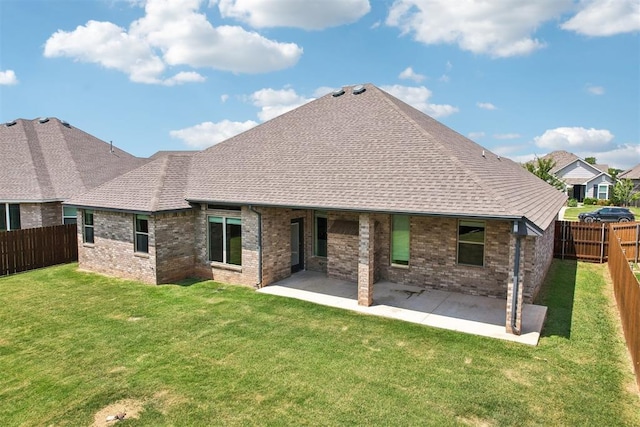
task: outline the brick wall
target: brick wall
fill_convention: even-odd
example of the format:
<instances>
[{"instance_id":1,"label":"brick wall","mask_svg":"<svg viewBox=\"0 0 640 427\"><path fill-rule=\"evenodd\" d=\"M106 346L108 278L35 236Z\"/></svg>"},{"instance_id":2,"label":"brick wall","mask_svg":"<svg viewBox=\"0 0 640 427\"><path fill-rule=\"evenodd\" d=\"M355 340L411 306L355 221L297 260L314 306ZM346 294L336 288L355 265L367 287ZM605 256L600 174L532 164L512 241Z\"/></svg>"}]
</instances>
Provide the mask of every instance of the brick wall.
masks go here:
<instances>
[{"instance_id":1,"label":"brick wall","mask_svg":"<svg viewBox=\"0 0 640 427\"><path fill-rule=\"evenodd\" d=\"M157 284L156 275L155 232L155 219L152 215L149 220L149 254L138 254L134 252L134 215L130 213L113 212L94 210L94 244L83 244L82 210L78 208L78 222L79 268L87 270L123 278L138 280L147 283Z\"/></svg>"},{"instance_id":2,"label":"brick wall","mask_svg":"<svg viewBox=\"0 0 640 427\"><path fill-rule=\"evenodd\" d=\"M159 214L154 216L155 230L155 248L157 263L156 267L158 283L172 283L194 275L195 257L194 226L195 211Z\"/></svg>"},{"instance_id":3,"label":"brick wall","mask_svg":"<svg viewBox=\"0 0 640 427\"><path fill-rule=\"evenodd\" d=\"M46 203L24 203L20 204L20 211L21 229L58 225L62 224L62 207L61 202L50 202Z\"/></svg>"},{"instance_id":4,"label":"brick wall","mask_svg":"<svg viewBox=\"0 0 640 427\"><path fill-rule=\"evenodd\" d=\"M358 213L340 212L328 212L328 226L329 230L328 234L327 253L327 273L329 277L354 282L358 282L359 234L354 235L332 232L332 226L335 221L353 221L358 225L359 217Z\"/></svg>"},{"instance_id":5,"label":"brick wall","mask_svg":"<svg viewBox=\"0 0 640 427\"><path fill-rule=\"evenodd\" d=\"M526 284L524 291L524 303L532 303L536 297L544 280L553 259L554 234L555 224L554 220L539 238L530 236L526 238L527 242L527 248L524 266L525 270Z\"/></svg>"}]
</instances>

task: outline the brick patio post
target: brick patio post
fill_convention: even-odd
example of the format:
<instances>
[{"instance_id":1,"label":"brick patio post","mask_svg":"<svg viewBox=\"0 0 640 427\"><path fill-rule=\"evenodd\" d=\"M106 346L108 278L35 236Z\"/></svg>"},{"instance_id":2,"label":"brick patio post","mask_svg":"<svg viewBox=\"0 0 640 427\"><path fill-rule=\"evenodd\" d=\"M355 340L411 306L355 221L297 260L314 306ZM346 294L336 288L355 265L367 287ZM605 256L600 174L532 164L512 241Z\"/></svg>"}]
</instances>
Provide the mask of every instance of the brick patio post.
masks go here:
<instances>
[{"instance_id":1,"label":"brick patio post","mask_svg":"<svg viewBox=\"0 0 640 427\"><path fill-rule=\"evenodd\" d=\"M373 302L374 274L374 222L369 213L361 213L359 217L359 251L358 274L358 305L371 306Z\"/></svg>"},{"instance_id":2,"label":"brick patio post","mask_svg":"<svg viewBox=\"0 0 640 427\"><path fill-rule=\"evenodd\" d=\"M519 262L518 283L518 291L515 300L515 325L511 324L514 313L514 299L515 275L517 236L514 234L510 234L509 253L509 268L506 308L506 332L511 334L520 335L522 330L522 310L524 282L524 264L525 238L520 237L520 248L519 252L520 258Z\"/></svg>"}]
</instances>

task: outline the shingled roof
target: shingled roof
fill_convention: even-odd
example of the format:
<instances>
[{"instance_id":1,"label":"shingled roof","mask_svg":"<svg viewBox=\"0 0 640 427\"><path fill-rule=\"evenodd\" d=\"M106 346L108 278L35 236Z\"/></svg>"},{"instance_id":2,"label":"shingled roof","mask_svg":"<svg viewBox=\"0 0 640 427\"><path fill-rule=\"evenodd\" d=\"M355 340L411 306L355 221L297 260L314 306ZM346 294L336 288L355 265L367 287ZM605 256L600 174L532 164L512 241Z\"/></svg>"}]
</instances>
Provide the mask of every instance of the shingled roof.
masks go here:
<instances>
[{"instance_id":1,"label":"shingled roof","mask_svg":"<svg viewBox=\"0 0 640 427\"><path fill-rule=\"evenodd\" d=\"M625 171L616 176L620 179L629 179L636 180L640 179L640 163L632 168Z\"/></svg>"},{"instance_id":2,"label":"shingled roof","mask_svg":"<svg viewBox=\"0 0 640 427\"><path fill-rule=\"evenodd\" d=\"M365 92L354 94L349 86L341 97L329 94L194 155L185 196L189 201L308 208L494 218L525 219L541 230L545 230L554 219L566 199L565 195L525 170L521 165L491 152L373 85L365 85Z\"/></svg>"},{"instance_id":3,"label":"shingled roof","mask_svg":"<svg viewBox=\"0 0 640 427\"><path fill-rule=\"evenodd\" d=\"M80 207L144 213L150 213L166 211L175 211L192 208L184 197L189 167L193 153L167 154L159 157L155 160L120 176L90 191L72 198L64 204Z\"/></svg>"},{"instance_id":4,"label":"shingled roof","mask_svg":"<svg viewBox=\"0 0 640 427\"><path fill-rule=\"evenodd\" d=\"M97 186L148 161L134 156L115 147L111 148L109 144L55 118L43 119L30 120L20 119L0 125L0 201L38 202L63 200Z\"/></svg>"}]
</instances>

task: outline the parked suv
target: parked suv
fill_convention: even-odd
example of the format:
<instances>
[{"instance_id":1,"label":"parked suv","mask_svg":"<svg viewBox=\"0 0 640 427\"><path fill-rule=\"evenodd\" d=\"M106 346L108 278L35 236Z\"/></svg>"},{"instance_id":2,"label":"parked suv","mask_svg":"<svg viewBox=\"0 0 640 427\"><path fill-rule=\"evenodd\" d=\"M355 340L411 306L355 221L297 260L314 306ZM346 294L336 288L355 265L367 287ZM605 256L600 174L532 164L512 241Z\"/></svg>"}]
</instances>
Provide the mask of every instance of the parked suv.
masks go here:
<instances>
[{"instance_id":1,"label":"parked suv","mask_svg":"<svg viewBox=\"0 0 640 427\"><path fill-rule=\"evenodd\" d=\"M604 207L592 212L580 213L578 217L580 221L589 223L596 222L624 222L635 221L635 216L628 208L614 207Z\"/></svg>"}]
</instances>

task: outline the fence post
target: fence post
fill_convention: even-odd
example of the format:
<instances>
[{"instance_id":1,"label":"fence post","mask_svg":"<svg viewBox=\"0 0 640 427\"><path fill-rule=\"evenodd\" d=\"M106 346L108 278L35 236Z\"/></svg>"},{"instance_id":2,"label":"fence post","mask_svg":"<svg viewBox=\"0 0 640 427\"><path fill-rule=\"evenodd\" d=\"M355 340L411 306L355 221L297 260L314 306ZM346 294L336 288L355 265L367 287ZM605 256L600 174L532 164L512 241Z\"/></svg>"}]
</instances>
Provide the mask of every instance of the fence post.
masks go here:
<instances>
[{"instance_id":1,"label":"fence post","mask_svg":"<svg viewBox=\"0 0 640 427\"><path fill-rule=\"evenodd\" d=\"M563 221L561 224L561 259L564 260L565 258L565 238L566 222Z\"/></svg>"},{"instance_id":2,"label":"fence post","mask_svg":"<svg viewBox=\"0 0 640 427\"><path fill-rule=\"evenodd\" d=\"M635 263L638 264L639 254L640 233L640 223L637 223L636 226L636 236L635 258Z\"/></svg>"},{"instance_id":3,"label":"fence post","mask_svg":"<svg viewBox=\"0 0 640 427\"><path fill-rule=\"evenodd\" d=\"M602 223L601 226L601 237L600 244L601 242L600 259L600 263L603 263L604 261L604 247L605 227L605 223Z\"/></svg>"}]
</instances>

